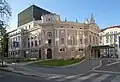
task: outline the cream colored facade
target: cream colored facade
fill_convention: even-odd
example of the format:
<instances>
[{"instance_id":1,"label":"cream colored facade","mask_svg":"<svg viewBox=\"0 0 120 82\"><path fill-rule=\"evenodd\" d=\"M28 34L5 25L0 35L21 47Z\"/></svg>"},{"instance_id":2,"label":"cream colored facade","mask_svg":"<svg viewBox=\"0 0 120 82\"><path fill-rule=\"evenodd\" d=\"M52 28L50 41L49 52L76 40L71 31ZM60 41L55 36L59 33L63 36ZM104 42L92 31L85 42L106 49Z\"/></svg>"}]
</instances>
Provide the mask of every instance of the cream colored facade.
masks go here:
<instances>
[{"instance_id":1,"label":"cream colored facade","mask_svg":"<svg viewBox=\"0 0 120 82\"><path fill-rule=\"evenodd\" d=\"M120 26L110 26L112 27L108 27L104 29L100 32L100 37L101 37L100 41L101 41L100 45L109 45L115 47L115 49L111 49L109 52L110 56L114 55L112 56L118 56L119 59L120 57L120 39L119 41L120 37L119 39L120 35ZM103 53L104 54L106 54L105 50Z\"/></svg>"},{"instance_id":2,"label":"cream colored facade","mask_svg":"<svg viewBox=\"0 0 120 82\"><path fill-rule=\"evenodd\" d=\"M64 59L81 56L82 55L86 55L86 57L90 57L90 56L94 57L95 52L93 51L87 52L89 51L88 48L89 45L94 46L99 45L99 39L100 41L99 35L100 29L95 23L93 16L91 16L91 20L90 21L86 20L85 23L73 22L66 21L62 21L60 20L60 16L55 14L54 15L48 14L49 15L44 15L40 18L43 20L34 21L33 19L33 21L26 24L17 28L16 30L9 32L9 57L19 57L23 58L27 57L34 57L44 59ZM13 46L13 41L15 41L19 42L19 46L15 48Z\"/></svg>"}]
</instances>

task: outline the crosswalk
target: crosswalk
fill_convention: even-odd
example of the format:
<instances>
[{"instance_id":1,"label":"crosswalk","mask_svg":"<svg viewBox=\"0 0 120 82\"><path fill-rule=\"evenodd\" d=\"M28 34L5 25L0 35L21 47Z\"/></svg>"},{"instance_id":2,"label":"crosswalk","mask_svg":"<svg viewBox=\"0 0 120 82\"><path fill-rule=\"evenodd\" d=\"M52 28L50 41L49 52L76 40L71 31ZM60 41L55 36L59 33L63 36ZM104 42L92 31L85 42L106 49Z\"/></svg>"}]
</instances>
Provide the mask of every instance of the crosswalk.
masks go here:
<instances>
[{"instance_id":1,"label":"crosswalk","mask_svg":"<svg viewBox=\"0 0 120 82\"><path fill-rule=\"evenodd\" d=\"M104 73L95 72L91 72L91 73L84 75L71 75L73 76L65 75L58 75L60 74L56 75L58 74L52 76L52 75L48 77L45 77L46 80L54 80L56 82L107 82L105 81L110 82L120 82L120 75L116 74Z\"/></svg>"}]
</instances>

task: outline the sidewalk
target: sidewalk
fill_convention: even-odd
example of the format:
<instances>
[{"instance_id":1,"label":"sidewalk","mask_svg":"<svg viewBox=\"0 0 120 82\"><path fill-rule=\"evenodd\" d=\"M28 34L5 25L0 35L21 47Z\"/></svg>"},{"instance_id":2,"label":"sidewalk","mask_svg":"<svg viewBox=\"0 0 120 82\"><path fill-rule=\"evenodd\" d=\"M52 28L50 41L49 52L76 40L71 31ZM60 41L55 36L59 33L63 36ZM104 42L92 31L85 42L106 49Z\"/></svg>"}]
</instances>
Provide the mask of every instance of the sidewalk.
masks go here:
<instances>
[{"instance_id":1,"label":"sidewalk","mask_svg":"<svg viewBox=\"0 0 120 82\"><path fill-rule=\"evenodd\" d=\"M11 63L13 62L9 63L4 61L5 64L9 66L15 66L13 65L19 66L23 66L27 65L38 62L43 61L45 60L36 60L38 61L33 61L25 62L15 63L17 62Z\"/></svg>"}]
</instances>

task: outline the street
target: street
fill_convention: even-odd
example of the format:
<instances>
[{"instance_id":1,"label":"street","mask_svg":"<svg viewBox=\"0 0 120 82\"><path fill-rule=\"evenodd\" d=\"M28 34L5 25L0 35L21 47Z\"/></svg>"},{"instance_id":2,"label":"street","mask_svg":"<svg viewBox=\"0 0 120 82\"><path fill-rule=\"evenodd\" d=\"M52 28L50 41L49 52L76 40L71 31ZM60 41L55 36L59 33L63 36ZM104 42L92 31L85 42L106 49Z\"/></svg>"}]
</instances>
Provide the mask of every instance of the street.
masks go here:
<instances>
[{"instance_id":1,"label":"street","mask_svg":"<svg viewBox=\"0 0 120 82\"><path fill-rule=\"evenodd\" d=\"M89 65L85 62L84 61L84 65L83 64L76 65L71 67L65 68L45 68L44 69L41 67L35 67L37 68L30 66L32 67L27 66L23 66L19 67L19 66L15 69L20 70L21 70L21 71L30 73L31 74L36 74L37 76L38 77L33 76L29 76L19 75L14 73L8 72L0 71L0 82L10 82L8 81L14 82L18 81L19 82L27 82L25 81L34 82L120 82L120 70L119 72L120 65L120 61L118 61L115 59L110 59L108 62L108 59L102 59L102 66L99 67L95 69L91 70L86 69L86 71L83 75L82 73L82 69L84 69L85 72L85 69L84 68L87 67L85 64L86 63L86 65ZM60 73L61 71L62 69L63 71L64 72ZM64 71L69 70L66 72ZM59 71L60 69L60 72L57 71ZM52 70L50 69L54 69ZM46 73L45 71L46 69ZM93 65L93 62L92 63ZM81 67L82 66L84 67ZM55 69L55 72L54 70ZM64 70L65 69L67 70ZM79 69L81 70L78 70Z\"/></svg>"},{"instance_id":2,"label":"street","mask_svg":"<svg viewBox=\"0 0 120 82\"><path fill-rule=\"evenodd\" d=\"M52 77L54 76L50 77L45 78L53 81L54 81L58 82L56 81L67 82L120 82L120 71L119 70L120 62L115 60L114 59L109 61L107 59L103 59L105 60L102 60L102 66L98 68L88 72L88 73L82 75L78 75L66 76L56 76ZM110 71L105 71L108 69Z\"/></svg>"},{"instance_id":3,"label":"street","mask_svg":"<svg viewBox=\"0 0 120 82\"><path fill-rule=\"evenodd\" d=\"M49 81L48 81L39 77L40 78L36 77L38 78L34 77L26 76L13 73L10 72L0 71L0 82L51 82ZM53 82L55 81L50 81Z\"/></svg>"},{"instance_id":4,"label":"street","mask_svg":"<svg viewBox=\"0 0 120 82\"><path fill-rule=\"evenodd\" d=\"M34 68L34 72L35 71L39 72L37 71L44 73L49 73L58 74L71 75L75 75L87 73L88 70L92 70L93 67L95 67L100 64L100 63L99 59L92 59L90 60L85 60L84 63L80 63L80 64L69 67L62 68L58 67L39 67L31 64L26 66L23 66L26 68L30 70L33 70Z\"/></svg>"}]
</instances>

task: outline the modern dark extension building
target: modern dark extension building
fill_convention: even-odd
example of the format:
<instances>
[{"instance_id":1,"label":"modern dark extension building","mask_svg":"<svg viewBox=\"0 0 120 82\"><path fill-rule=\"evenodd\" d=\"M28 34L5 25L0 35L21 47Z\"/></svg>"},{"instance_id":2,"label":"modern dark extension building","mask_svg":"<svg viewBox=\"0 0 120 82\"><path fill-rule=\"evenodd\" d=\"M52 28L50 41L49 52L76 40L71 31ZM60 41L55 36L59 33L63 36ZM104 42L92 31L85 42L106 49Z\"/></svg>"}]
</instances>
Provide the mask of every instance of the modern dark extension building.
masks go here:
<instances>
[{"instance_id":1,"label":"modern dark extension building","mask_svg":"<svg viewBox=\"0 0 120 82\"><path fill-rule=\"evenodd\" d=\"M36 6L37 5L33 5L29 7L18 14L18 27L25 24L34 20L41 20L41 16L47 14L52 14L52 13L48 11Z\"/></svg>"}]
</instances>

